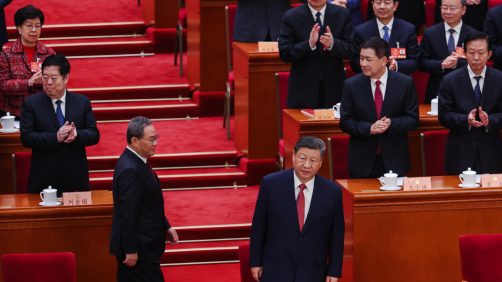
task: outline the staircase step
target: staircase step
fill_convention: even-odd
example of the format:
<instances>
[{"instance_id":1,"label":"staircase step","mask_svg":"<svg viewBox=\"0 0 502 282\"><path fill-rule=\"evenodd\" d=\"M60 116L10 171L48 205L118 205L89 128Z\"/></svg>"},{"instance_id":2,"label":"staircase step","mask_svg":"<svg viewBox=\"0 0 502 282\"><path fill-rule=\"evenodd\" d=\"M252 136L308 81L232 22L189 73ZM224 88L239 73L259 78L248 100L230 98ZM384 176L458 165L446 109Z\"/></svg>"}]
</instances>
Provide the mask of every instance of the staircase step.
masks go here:
<instances>
[{"instance_id":1,"label":"staircase step","mask_svg":"<svg viewBox=\"0 0 502 282\"><path fill-rule=\"evenodd\" d=\"M170 249L166 249L161 259L161 264L176 264L199 263L221 262L226 261L238 261L238 248L240 244L244 244L244 241L239 243L235 243L229 246L218 246L206 247L190 248Z\"/></svg>"},{"instance_id":2,"label":"staircase step","mask_svg":"<svg viewBox=\"0 0 502 282\"><path fill-rule=\"evenodd\" d=\"M246 184L246 173L238 168L196 168L194 169L175 169L171 170L165 169L155 170L158 176L163 189L178 189L183 188L206 187L221 186L244 185ZM112 185L113 172L94 172L90 174L90 185L93 190L104 189L111 189Z\"/></svg>"},{"instance_id":3,"label":"staircase step","mask_svg":"<svg viewBox=\"0 0 502 282\"><path fill-rule=\"evenodd\" d=\"M162 266L161 269L164 275L165 281L201 282L199 281L210 282L233 282L240 281L240 265L236 262L231 263L198 264L188 265L173 265Z\"/></svg>"},{"instance_id":4,"label":"staircase step","mask_svg":"<svg viewBox=\"0 0 502 282\"><path fill-rule=\"evenodd\" d=\"M215 225L193 226L182 226L176 227L177 232L182 240L187 241L198 241L222 239L242 238L246 238L250 236L251 223L244 223L242 224L231 224Z\"/></svg>"},{"instance_id":5,"label":"staircase step","mask_svg":"<svg viewBox=\"0 0 502 282\"><path fill-rule=\"evenodd\" d=\"M85 23L59 24L48 24L44 25L41 40L45 38L58 37L83 36L109 35L138 34L144 34L145 28L145 23L142 21L132 21L128 22L119 22ZM7 29L9 38L14 39L18 37L18 32L14 26L9 26Z\"/></svg>"},{"instance_id":6,"label":"staircase step","mask_svg":"<svg viewBox=\"0 0 502 282\"><path fill-rule=\"evenodd\" d=\"M237 151L223 151L219 152L197 152L189 153L167 154L157 154L150 158L149 161L153 167L178 167L201 166L217 166L237 164L239 155ZM116 162L119 156L91 156L87 158L90 171L101 170L113 170Z\"/></svg>"},{"instance_id":7,"label":"staircase step","mask_svg":"<svg viewBox=\"0 0 502 282\"><path fill-rule=\"evenodd\" d=\"M52 41L52 40L44 42L48 46L54 49L58 53L62 53L68 56L79 56L102 55L138 54L150 53L154 52L154 45L152 41L148 40L144 37L140 37L138 38L120 38L118 39L106 38L90 40L62 40Z\"/></svg>"},{"instance_id":8,"label":"staircase step","mask_svg":"<svg viewBox=\"0 0 502 282\"><path fill-rule=\"evenodd\" d=\"M92 100L137 99L162 98L168 98L189 97L190 90L188 84L161 84L159 85L150 85L128 86L105 87L85 88L73 88L69 90L85 95Z\"/></svg>"},{"instance_id":9,"label":"staircase step","mask_svg":"<svg viewBox=\"0 0 502 282\"><path fill-rule=\"evenodd\" d=\"M92 103L94 115L97 120L127 120L135 116L147 116L150 118L181 118L189 116L193 117L198 115L198 105L194 103L190 100L186 101L156 101L146 100L142 102L135 101L133 102L124 102Z\"/></svg>"}]
</instances>

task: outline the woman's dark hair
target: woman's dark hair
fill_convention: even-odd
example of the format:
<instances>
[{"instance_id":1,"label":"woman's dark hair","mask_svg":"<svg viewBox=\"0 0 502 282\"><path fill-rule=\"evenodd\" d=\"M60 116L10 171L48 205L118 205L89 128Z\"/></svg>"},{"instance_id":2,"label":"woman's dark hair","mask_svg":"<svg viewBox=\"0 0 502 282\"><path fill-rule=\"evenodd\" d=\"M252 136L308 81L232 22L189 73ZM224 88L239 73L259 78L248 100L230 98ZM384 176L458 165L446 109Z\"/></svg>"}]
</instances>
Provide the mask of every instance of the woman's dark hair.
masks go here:
<instances>
[{"instance_id":1,"label":"woman's dark hair","mask_svg":"<svg viewBox=\"0 0 502 282\"><path fill-rule=\"evenodd\" d=\"M20 26L28 19L36 19L36 18L40 19L40 22L42 26L44 23L44 15L42 11L38 8L32 5L28 5L26 6L21 8L16 11L14 15L14 22L16 26Z\"/></svg>"}]
</instances>

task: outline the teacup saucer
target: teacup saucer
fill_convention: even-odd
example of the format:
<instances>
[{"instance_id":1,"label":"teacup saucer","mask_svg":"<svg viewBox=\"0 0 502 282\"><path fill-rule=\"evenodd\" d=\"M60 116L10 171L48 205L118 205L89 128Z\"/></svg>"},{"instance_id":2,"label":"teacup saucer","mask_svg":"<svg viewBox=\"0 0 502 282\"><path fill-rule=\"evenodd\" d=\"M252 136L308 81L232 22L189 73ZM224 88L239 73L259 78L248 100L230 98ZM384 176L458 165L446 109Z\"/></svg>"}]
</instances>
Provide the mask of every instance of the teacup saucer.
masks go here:
<instances>
[{"instance_id":1,"label":"teacup saucer","mask_svg":"<svg viewBox=\"0 0 502 282\"><path fill-rule=\"evenodd\" d=\"M49 204L44 202L40 202L39 205L42 206L58 206L62 204L61 202L56 202L52 204Z\"/></svg>"},{"instance_id":2,"label":"teacup saucer","mask_svg":"<svg viewBox=\"0 0 502 282\"><path fill-rule=\"evenodd\" d=\"M397 191L402 189L402 187L397 186L393 187L389 187L381 186L379 189L382 191Z\"/></svg>"},{"instance_id":3,"label":"teacup saucer","mask_svg":"<svg viewBox=\"0 0 502 282\"><path fill-rule=\"evenodd\" d=\"M429 111L428 110L427 115L432 116L438 116L438 112Z\"/></svg>"},{"instance_id":4,"label":"teacup saucer","mask_svg":"<svg viewBox=\"0 0 502 282\"><path fill-rule=\"evenodd\" d=\"M0 133L14 133L19 131L20 130L15 128L13 129L8 129L0 128Z\"/></svg>"},{"instance_id":5,"label":"teacup saucer","mask_svg":"<svg viewBox=\"0 0 502 282\"><path fill-rule=\"evenodd\" d=\"M458 186L462 188L476 188L480 187L480 184L477 184L477 183L473 185L467 185L463 183L460 183Z\"/></svg>"}]
</instances>

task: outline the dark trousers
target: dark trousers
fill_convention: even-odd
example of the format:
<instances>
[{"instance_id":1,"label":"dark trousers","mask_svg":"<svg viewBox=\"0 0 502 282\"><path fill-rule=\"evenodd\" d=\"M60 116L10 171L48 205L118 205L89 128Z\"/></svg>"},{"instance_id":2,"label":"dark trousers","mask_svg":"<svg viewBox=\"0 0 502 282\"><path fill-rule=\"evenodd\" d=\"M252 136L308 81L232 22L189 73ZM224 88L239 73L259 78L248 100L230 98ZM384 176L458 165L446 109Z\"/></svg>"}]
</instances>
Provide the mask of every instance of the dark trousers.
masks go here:
<instances>
[{"instance_id":1,"label":"dark trousers","mask_svg":"<svg viewBox=\"0 0 502 282\"><path fill-rule=\"evenodd\" d=\"M316 109L323 109L328 108L332 106L326 105L326 102L324 102L328 99L325 96L324 80L322 79L320 79L319 83L319 87L317 100Z\"/></svg>"},{"instance_id":2,"label":"dark trousers","mask_svg":"<svg viewBox=\"0 0 502 282\"><path fill-rule=\"evenodd\" d=\"M382 176L383 176L383 174L387 172L384 165L381 154L377 154L371 171L369 175L363 175L350 173L350 178L378 178Z\"/></svg>"},{"instance_id":3,"label":"dark trousers","mask_svg":"<svg viewBox=\"0 0 502 282\"><path fill-rule=\"evenodd\" d=\"M125 259L117 257L117 281L120 282L164 282L163 275L161 271L159 262L146 262L139 259L134 267L129 267L121 262Z\"/></svg>"}]
</instances>

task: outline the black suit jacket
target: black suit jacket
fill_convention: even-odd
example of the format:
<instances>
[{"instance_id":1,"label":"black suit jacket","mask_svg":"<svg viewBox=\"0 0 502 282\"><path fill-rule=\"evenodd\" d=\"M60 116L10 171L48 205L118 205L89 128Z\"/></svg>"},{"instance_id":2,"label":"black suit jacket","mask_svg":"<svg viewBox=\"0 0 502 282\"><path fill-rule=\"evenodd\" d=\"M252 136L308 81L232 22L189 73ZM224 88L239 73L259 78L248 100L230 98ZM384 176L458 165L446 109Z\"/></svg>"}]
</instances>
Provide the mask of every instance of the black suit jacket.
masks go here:
<instances>
[{"instance_id":1,"label":"black suit jacket","mask_svg":"<svg viewBox=\"0 0 502 282\"><path fill-rule=\"evenodd\" d=\"M406 0L404 1L399 1L399 6L395 13L395 16L404 20L414 25L415 27L415 31L418 31L425 22L425 6L423 0ZM371 1L369 1L368 8L368 19L374 18L374 12L372 6Z\"/></svg>"},{"instance_id":2,"label":"black suit jacket","mask_svg":"<svg viewBox=\"0 0 502 282\"><path fill-rule=\"evenodd\" d=\"M315 178L313 195L303 230L300 232L297 214L293 170L290 169L266 175L262 181L254 213L251 231L250 252L250 266L263 266L263 273L261 282L324 282L327 275L341 278L344 242L344 220L341 187L318 175Z\"/></svg>"},{"instance_id":3,"label":"black suit jacket","mask_svg":"<svg viewBox=\"0 0 502 282\"><path fill-rule=\"evenodd\" d=\"M88 97L66 91L65 120L69 122L74 122L77 129L77 138L70 144L57 142L57 132L60 128L51 99L44 93L40 93L26 97L23 103L20 117L21 135L21 141L24 146L32 148L32 157L28 187L29 193L38 193L50 185L58 189L58 193L89 190L89 177L85 146L97 144L100 136Z\"/></svg>"},{"instance_id":4,"label":"black suit jacket","mask_svg":"<svg viewBox=\"0 0 502 282\"><path fill-rule=\"evenodd\" d=\"M273 41L276 41L279 35L279 31L281 23L281 19L284 12L291 8L290 0L239 0L238 2L234 27L234 40L244 42L255 42L267 40L267 36L268 34Z\"/></svg>"},{"instance_id":5,"label":"black suit jacket","mask_svg":"<svg viewBox=\"0 0 502 282\"><path fill-rule=\"evenodd\" d=\"M419 65L420 55L415 28L412 24L398 18L394 18L393 25L391 29L391 34L389 40L389 48L397 48L397 42L401 48L406 48L407 59L397 59L398 71L405 74L410 74L418 69ZM380 37L380 33L378 29L377 19L372 19L356 27L355 32L354 40L356 48L358 52L362 43L372 37ZM351 61L351 68L356 72L361 72L359 57L359 53L356 52L354 57Z\"/></svg>"},{"instance_id":6,"label":"black suit jacket","mask_svg":"<svg viewBox=\"0 0 502 282\"><path fill-rule=\"evenodd\" d=\"M490 41L490 45L492 52L493 50L492 57L494 63L494 67L502 71L502 5L499 5L489 10L484 25L484 31L488 34Z\"/></svg>"},{"instance_id":7,"label":"black suit jacket","mask_svg":"<svg viewBox=\"0 0 502 282\"><path fill-rule=\"evenodd\" d=\"M380 145L382 158L386 171L391 170L403 176L409 169L408 139L407 135L408 131L416 129L418 125L418 104L414 85L411 77L398 73L389 71L386 89L382 108L381 117L385 116L391 119L391 126L384 134L370 135L370 127L377 120L377 116L371 86L370 78L360 74L348 79L345 84L341 106L340 128L351 136L349 146L349 171L352 177L368 177L371 173L377 152L377 146Z\"/></svg>"},{"instance_id":8,"label":"black suit jacket","mask_svg":"<svg viewBox=\"0 0 502 282\"><path fill-rule=\"evenodd\" d=\"M4 44L4 43L8 42L8 38L6 29L5 16L4 8L12 2L12 0L0 0L0 45Z\"/></svg>"},{"instance_id":9,"label":"black suit jacket","mask_svg":"<svg viewBox=\"0 0 502 282\"><path fill-rule=\"evenodd\" d=\"M448 50L444 23L442 22L426 29L420 46L422 55L421 65L424 72L428 72L430 75L427 87L425 102L430 104L430 100L434 98L438 95L438 90L441 79L447 73L451 72L452 69L443 70L441 66L442 61L451 54ZM472 28L463 22L462 26L457 44L457 47L462 47L466 37L476 31ZM467 64L465 59L458 59L457 68L461 68Z\"/></svg>"},{"instance_id":10,"label":"black suit jacket","mask_svg":"<svg viewBox=\"0 0 502 282\"><path fill-rule=\"evenodd\" d=\"M113 179L113 189L114 209L112 223L112 228L110 242L110 253L122 259L128 253L138 253L138 258L140 261L159 262L165 249L166 235L167 230L171 227L164 213L164 203L163 196L159 181L156 175L141 159L128 149L125 149L116 164Z\"/></svg>"},{"instance_id":11,"label":"black suit jacket","mask_svg":"<svg viewBox=\"0 0 502 282\"><path fill-rule=\"evenodd\" d=\"M287 11L284 15L279 38L280 59L288 63L292 63L288 87L288 95L287 104L288 108L316 108L321 77L323 80L326 100L325 104L331 106L340 101L345 74L343 60L351 58L353 50L353 28L349 10L332 4L327 4L324 19L324 26L329 26L334 38L334 45L330 51L324 49L318 44L316 50L311 50L309 43L310 32L315 23L313 16L307 4Z\"/></svg>"},{"instance_id":12,"label":"black suit jacket","mask_svg":"<svg viewBox=\"0 0 502 282\"><path fill-rule=\"evenodd\" d=\"M448 174L458 174L474 164L476 154L479 154L481 169L478 173L502 173L502 144L499 133L502 128L502 72L490 67L487 68L482 94L481 107L489 114L489 127L469 128L467 118L470 111L477 107L474 97L474 91L468 73L467 67L463 67L445 76L442 81L439 91L439 122L449 129L449 133L445 161L445 169Z\"/></svg>"},{"instance_id":13,"label":"black suit jacket","mask_svg":"<svg viewBox=\"0 0 502 282\"><path fill-rule=\"evenodd\" d=\"M488 0L481 0L479 5L466 5L466 12L462 18L465 23L474 28L480 31L483 31L483 26L488 9ZM442 0L436 0L435 13L435 18L436 24L443 21L441 14L441 6Z\"/></svg>"}]
</instances>

